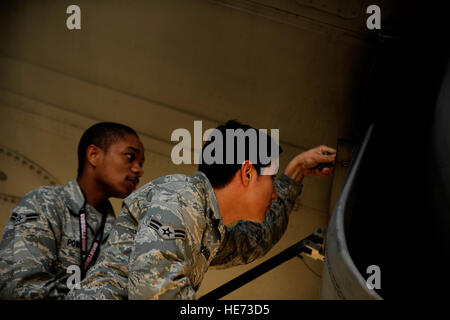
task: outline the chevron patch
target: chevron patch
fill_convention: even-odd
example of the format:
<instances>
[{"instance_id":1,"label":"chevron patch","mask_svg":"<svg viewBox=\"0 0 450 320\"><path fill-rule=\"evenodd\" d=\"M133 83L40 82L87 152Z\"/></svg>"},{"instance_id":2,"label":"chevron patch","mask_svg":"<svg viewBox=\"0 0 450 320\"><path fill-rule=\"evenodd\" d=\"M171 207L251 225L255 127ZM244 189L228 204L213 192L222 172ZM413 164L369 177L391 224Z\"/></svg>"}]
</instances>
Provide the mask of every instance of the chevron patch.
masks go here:
<instances>
[{"instance_id":1,"label":"chevron patch","mask_svg":"<svg viewBox=\"0 0 450 320\"><path fill-rule=\"evenodd\" d=\"M186 235L185 231L181 229L173 228L173 227L169 225L165 225L156 219L152 217L150 220L149 225L152 228L156 231L162 239L167 240L181 239L185 239Z\"/></svg>"},{"instance_id":2,"label":"chevron patch","mask_svg":"<svg viewBox=\"0 0 450 320\"><path fill-rule=\"evenodd\" d=\"M14 225L17 225L22 224L26 222L36 220L39 218L39 214L37 213L33 213L21 214L14 212L11 216L11 220L13 221Z\"/></svg>"}]
</instances>

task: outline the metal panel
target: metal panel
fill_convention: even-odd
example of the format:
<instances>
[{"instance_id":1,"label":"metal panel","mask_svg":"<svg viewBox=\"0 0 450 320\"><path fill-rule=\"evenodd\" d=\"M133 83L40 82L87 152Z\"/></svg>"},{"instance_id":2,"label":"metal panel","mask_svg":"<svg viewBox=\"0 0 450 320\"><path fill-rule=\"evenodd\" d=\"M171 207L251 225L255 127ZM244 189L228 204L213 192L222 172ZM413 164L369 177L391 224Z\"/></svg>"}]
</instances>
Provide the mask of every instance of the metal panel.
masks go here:
<instances>
[{"instance_id":1,"label":"metal panel","mask_svg":"<svg viewBox=\"0 0 450 320\"><path fill-rule=\"evenodd\" d=\"M350 204L358 187L357 180L360 170L361 163L373 130L372 124L367 131L363 141L350 170L348 176L334 210L328 230L326 245L324 269L322 275L321 299L352 300L378 300L383 298L373 290L367 288L366 281L360 273L354 263L348 249L346 235L346 228L349 224L349 220L352 215L348 213L354 208ZM363 212L358 212L358 214L363 214Z\"/></svg>"}]
</instances>

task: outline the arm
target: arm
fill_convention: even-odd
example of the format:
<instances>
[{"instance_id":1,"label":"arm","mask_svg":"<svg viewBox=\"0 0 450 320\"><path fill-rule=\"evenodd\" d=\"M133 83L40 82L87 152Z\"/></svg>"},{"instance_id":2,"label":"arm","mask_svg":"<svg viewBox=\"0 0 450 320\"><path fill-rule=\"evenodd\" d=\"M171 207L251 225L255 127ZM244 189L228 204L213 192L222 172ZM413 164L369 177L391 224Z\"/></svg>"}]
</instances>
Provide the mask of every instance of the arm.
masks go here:
<instances>
[{"instance_id":1,"label":"arm","mask_svg":"<svg viewBox=\"0 0 450 320\"><path fill-rule=\"evenodd\" d=\"M0 247L1 263L1 270L0 297L11 299L26 299L63 298L63 293L59 293L57 289L57 277L53 272L52 267L57 258L57 248L54 233L47 216L44 212L49 204L37 191L32 191L19 201L13 211L6 227L2 243Z\"/></svg>"},{"instance_id":2,"label":"arm","mask_svg":"<svg viewBox=\"0 0 450 320\"><path fill-rule=\"evenodd\" d=\"M275 186L278 196L277 201L272 202L271 210L263 223L259 223L248 221L240 221L232 228L226 227L226 236L222 247L212 262L211 266L223 268L249 263L266 254L280 239L287 227L290 213L302 189L302 183L304 176L314 176L321 177L326 176L332 173L332 169L328 168L321 169L312 169L322 162L334 162L336 151L323 145L299 154L290 161L284 172L276 182ZM324 152L329 152L331 155L324 155Z\"/></svg>"},{"instance_id":3,"label":"arm","mask_svg":"<svg viewBox=\"0 0 450 320\"><path fill-rule=\"evenodd\" d=\"M224 268L242 264L247 264L264 255L277 243L286 230L288 223L289 215L302 189L302 185L290 178L283 173L275 183L275 187L278 195L278 199L272 203L270 212L266 217L265 221L261 223L241 220L232 228L226 227L226 235L223 246L211 263L211 267L219 267Z\"/></svg>"},{"instance_id":4,"label":"arm","mask_svg":"<svg viewBox=\"0 0 450 320\"><path fill-rule=\"evenodd\" d=\"M194 264L192 250L195 230L187 231L177 201L152 199L151 205L146 211L139 225L130 258L128 286L128 299L195 299L195 291L193 287L192 271ZM163 228L168 232L177 231L178 237L171 233L165 240ZM181 231L185 231L184 239ZM173 230L166 229L169 225Z\"/></svg>"}]
</instances>

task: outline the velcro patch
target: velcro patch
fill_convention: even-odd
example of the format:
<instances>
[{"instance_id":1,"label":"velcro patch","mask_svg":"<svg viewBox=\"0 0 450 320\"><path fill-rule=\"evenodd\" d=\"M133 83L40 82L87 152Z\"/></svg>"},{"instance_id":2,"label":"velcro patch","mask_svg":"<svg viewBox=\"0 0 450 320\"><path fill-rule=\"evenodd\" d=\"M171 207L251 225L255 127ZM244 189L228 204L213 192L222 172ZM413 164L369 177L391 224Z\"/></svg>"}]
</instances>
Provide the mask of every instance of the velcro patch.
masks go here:
<instances>
[{"instance_id":1,"label":"velcro patch","mask_svg":"<svg viewBox=\"0 0 450 320\"><path fill-rule=\"evenodd\" d=\"M36 220L39 218L39 214L37 213L26 213L28 214L21 213L21 214L14 212L11 216L11 220L13 221L14 225L17 225L22 224L26 222Z\"/></svg>"},{"instance_id":2,"label":"velcro patch","mask_svg":"<svg viewBox=\"0 0 450 320\"><path fill-rule=\"evenodd\" d=\"M161 238L165 240L184 239L185 239L186 235L185 231L181 229L173 228L172 226L163 224L156 219L152 217L150 220L149 226L152 228L157 231Z\"/></svg>"}]
</instances>

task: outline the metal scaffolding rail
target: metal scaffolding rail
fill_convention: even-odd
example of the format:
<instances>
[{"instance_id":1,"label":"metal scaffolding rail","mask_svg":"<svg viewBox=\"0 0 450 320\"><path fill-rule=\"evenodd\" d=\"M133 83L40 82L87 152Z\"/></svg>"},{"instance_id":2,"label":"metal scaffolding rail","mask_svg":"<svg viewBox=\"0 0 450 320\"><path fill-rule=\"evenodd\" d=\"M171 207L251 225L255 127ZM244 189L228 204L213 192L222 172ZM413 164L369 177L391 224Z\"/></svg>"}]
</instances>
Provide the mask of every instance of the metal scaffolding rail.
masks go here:
<instances>
[{"instance_id":1,"label":"metal scaffolding rail","mask_svg":"<svg viewBox=\"0 0 450 320\"><path fill-rule=\"evenodd\" d=\"M255 267L221 286L200 297L199 300L217 300L223 297L246 284L294 257L298 256L302 253L308 254L311 258L323 260L323 229L317 228L314 233L305 238L264 262Z\"/></svg>"}]
</instances>

